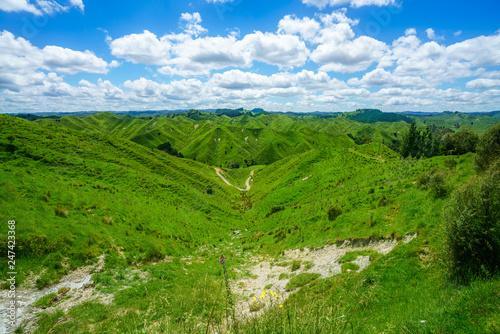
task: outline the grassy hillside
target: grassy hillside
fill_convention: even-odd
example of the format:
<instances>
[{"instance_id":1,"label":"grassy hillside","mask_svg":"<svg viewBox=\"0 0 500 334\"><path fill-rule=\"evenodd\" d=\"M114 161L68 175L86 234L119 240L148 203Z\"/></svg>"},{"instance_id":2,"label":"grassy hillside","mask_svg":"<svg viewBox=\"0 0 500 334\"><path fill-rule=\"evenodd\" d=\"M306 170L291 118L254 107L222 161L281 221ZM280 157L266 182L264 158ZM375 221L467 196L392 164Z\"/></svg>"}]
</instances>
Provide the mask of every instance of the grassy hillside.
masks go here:
<instances>
[{"instance_id":1,"label":"grassy hillside","mask_svg":"<svg viewBox=\"0 0 500 334\"><path fill-rule=\"evenodd\" d=\"M444 199L434 199L432 193L418 188L414 183L418 176L434 168L444 169L444 157L415 161L400 160L396 154L382 145L370 144L348 149L325 149L294 156L264 168L254 178L255 184L248 195L252 202L256 203L251 213L256 229L275 232L274 242L263 242L263 246L276 250L309 245L320 246L338 239L374 237L378 238L392 236L401 237L409 233L423 233L438 226ZM472 175L471 156L459 158L457 170L447 174L447 183L448 191L452 190L454 184L459 184ZM341 207L342 214L332 222L328 217L328 210L336 206ZM279 230L285 230L285 234L275 233Z\"/></svg>"},{"instance_id":2,"label":"grassy hillside","mask_svg":"<svg viewBox=\"0 0 500 334\"><path fill-rule=\"evenodd\" d=\"M357 121L363 123L390 122L396 122L403 121L409 124L413 121L410 117L401 114L393 113L388 113L375 109L361 109L353 112L342 113L342 116L352 120Z\"/></svg>"},{"instance_id":3,"label":"grassy hillside","mask_svg":"<svg viewBox=\"0 0 500 334\"><path fill-rule=\"evenodd\" d=\"M428 117L416 117L414 118L418 125L423 126L428 126L433 125L438 127L442 127L452 129L456 131L463 128L468 128L476 132L481 136L492 126L498 123L499 119L496 113L482 114L468 114L455 112L457 113L447 113L436 116Z\"/></svg>"},{"instance_id":4,"label":"grassy hillside","mask_svg":"<svg viewBox=\"0 0 500 334\"><path fill-rule=\"evenodd\" d=\"M403 122L389 123L364 124L340 118L331 118L325 119L313 117L296 118L287 115L262 113L238 116L232 118L225 115L207 114L199 114L189 117L182 115L174 117L136 118L105 113L101 113L82 118L74 117L63 117L57 120L43 119L36 122L43 125L67 128L81 131L105 133L117 137L130 140L153 149L166 142L170 143L174 149L182 153L184 157L223 168L237 161L240 166L246 166L254 164L266 165L288 156L305 152L309 150L335 146L344 147L353 147L352 140L346 135L391 145L397 143L402 132L406 130L407 124Z\"/></svg>"},{"instance_id":5,"label":"grassy hillside","mask_svg":"<svg viewBox=\"0 0 500 334\"><path fill-rule=\"evenodd\" d=\"M172 157L160 151L148 149L132 142L97 133L86 133L43 126L16 118L0 115L1 139L1 183L0 212L3 220L17 220L19 263L23 266L28 259L54 258L58 265L54 265L55 270L49 270L44 285L68 271L60 266L63 255L69 255L69 267L73 268L81 265L105 251L123 251L129 264L177 254L184 249L194 248L223 236L222 231L228 229L236 217L230 201L237 191L226 186L215 174L212 168L190 160ZM6 252L7 240L2 237L1 249ZM208 185L214 190L212 195L205 193ZM34 270L41 270L44 265L40 261ZM5 237L7 225L2 225L1 230Z\"/></svg>"},{"instance_id":6,"label":"grassy hillside","mask_svg":"<svg viewBox=\"0 0 500 334\"><path fill-rule=\"evenodd\" d=\"M397 140L408 127L406 121L366 124L340 117L324 119L260 113L234 117L200 114L170 118L134 118L102 113L82 118L41 119L36 122L0 115L0 215L3 221L16 220L16 255L19 289L25 289L32 280L39 289L48 286L76 268L87 266L104 254L104 268L94 271L87 269L95 285L84 290L60 292L40 300L34 309L36 330L29 321L20 325L19 332L54 333L227 333L496 333L500 331L500 281L497 276L460 286L448 276L442 213L451 195L474 175L474 154L414 160L401 158L384 144ZM393 250L383 254L372 250L348 251L341 259L346 263L338 275L316 275L313 251L346 244L354 245L392 244ZM249 192L239 191L223 182L213 168L228 162L246 157L259 160L263 164L225 170L226 180L240 188L254 170ZM256 273L270 267L267 279L286 280L303 288L293 291L281 291L256 278ZM188 158L180 159L153 148L168 140ZM256 288L273 292L269 307L258 311L261 297L249 292ZM7 253L7 224L0 225L0 249ZM224 270L218 259L224 253L231 292L229 301ZM246 316L232 319L232 304L243 305ZM370 138L373 142L356 146L348 135ZM355 269L359 254L369 262L367 268L359 272ZM289 261L289 253L300 253L301 261ZM0 265L7 266L7 259L2 257ZM327 257L329 263L341 260Z\"/></svg>"}]
</instances>

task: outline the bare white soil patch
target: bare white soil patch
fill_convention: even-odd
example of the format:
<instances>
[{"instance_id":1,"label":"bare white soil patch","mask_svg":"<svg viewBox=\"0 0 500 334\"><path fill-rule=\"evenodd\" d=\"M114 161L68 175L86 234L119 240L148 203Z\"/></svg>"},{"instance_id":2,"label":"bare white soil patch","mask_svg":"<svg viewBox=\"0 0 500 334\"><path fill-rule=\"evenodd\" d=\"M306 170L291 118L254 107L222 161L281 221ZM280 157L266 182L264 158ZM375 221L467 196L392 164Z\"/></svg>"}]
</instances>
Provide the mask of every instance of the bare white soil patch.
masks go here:
<instances>
[{"instance_id":1,"label":"bare white soil patch","mask_svg":"<svg viewBox=\"0 0 500 334\"><path fill-rule=\"evenodd\" d=\"M294 274L297 275L303 273L316 273L321 275L320 278L327 278L341 273L341 265L338 260L348 252L355 251L372 250L384 255L392 251L398 243L394 238L393 240L373 241L362 243L358 243L347 240L340 246L334 245L329 245L319 248L310 248L286 250L282 259L280 259L280 263L289 263L285 266L273 265L274 259L253 258L258 263L249 269L250 273L250 277L246 277L237 281L232 284L231 291L240 297L235 301L237 317L242 318L250 316L257 316L267 309L271 305L278 307L288 298L293 291L287 291L286 286L290 278L279 279L281 274L289 276ZM260 297L267 285L267 289L266 307L256 312L250 312L250 305L255 302L253 296L258 301L263 301L264 299ZM358 258L352 262L359 266L358 272L364 269L370 264L369 256L358 256ZM291 269L291 263L296 260L302 261L301 267L292 273ZM418 235L408 235L400 241L407 244ZM312 262L312 267L307 269L304 262ZM281 298L272 297L270 293L271 290Z\"/></svg>"},{"instance_id":2,"label":"bare white soil patch","mask_svg":"<svg viewBox=\"0 0 500 334\"><path fill-rule=\"evenodd\" d=\"M55 285L39 290L35 286L36 277L29 279L25 282L26 287L18 287L16 290L16 298L17 314L16 324L25 327L25 333L33 333L36 329L36 323L38 319L37 313L42 311L51 314L60 310L66 311L82 303L89 301L98 301L102 303L108 304L112 302L112 296L108 296L96 291L93 283L91 279L92 274L101 271L104 265L104 255L101 255L95 264L79 268L65 276ZM36 307L32 305L41 298L52 293L57 293L62 288L67 288L71 289L63 296L60 296L61 300L56 306L48 308L42 307ZM2 319L7 319L7 310L6 305L11 300L7 298L7 291L3 291L0 300L0 314ZM0 334L12 333L15 328L7 327L3 320L0 326Z\"/></svg>"}]
</instances>

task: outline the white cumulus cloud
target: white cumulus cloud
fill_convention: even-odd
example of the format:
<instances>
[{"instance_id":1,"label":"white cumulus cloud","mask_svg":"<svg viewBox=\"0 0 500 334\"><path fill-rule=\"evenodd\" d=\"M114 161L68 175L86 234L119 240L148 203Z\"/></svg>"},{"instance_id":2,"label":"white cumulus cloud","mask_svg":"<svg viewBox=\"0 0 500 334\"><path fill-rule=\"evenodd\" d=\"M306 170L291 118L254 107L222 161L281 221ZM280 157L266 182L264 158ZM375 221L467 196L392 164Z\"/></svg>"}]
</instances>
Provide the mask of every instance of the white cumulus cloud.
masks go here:
<instances>
[{"instance_id":1,"label":"white cumulus cloud","mask_svg":"<svg viewBox=\"0 0 500 334\"><path fill-rule=\"evenodd\" d=\"M199 24L203 21L202 20L200 14L197 12L193 13L185 13L181 14L181 21L183 21L184 25L184 31L190 35L197 36L198 36L203 33L207 32L207 30Z\"/></svg>"},{"instance_id":2,"label":"white cumulus cloud","mask_svg":"<svg viewBox=\"0 0 500 334\"><path fill-rule=\"evenodd\" d=\"M50 15L57 13L66 12L73 8L77 8L83 12L84 10L84 5L82 0L69 0L66 4L62 4L54 0L36 0L34 4L29 2L29 0L0 0L0 10L8 12L28 12L37 15L49 14Z\"/></svg>"},{"instance_id":3,"label":"white cumulus cloud","mask_svg":"<svg viewBox=\"0 0 500 334\"><path fill-rule=\"evenodd\" d=\"M0 88L4 88L16 90L27 85L41 85L46 78L46 75L37 71L42 70L53 71L65 74L74 74L80 72L107 74L109 68L116 67L117 63L113 62L109 63L98 57L92 52L87 50L82 52L56 46L47 46L42 49L35 47L28 41L23 38L14 36L11 32L5 31L0 32Z\"/></svg>"},{"instance_id":4,"label":"white cumulus cloud","mask_svg":"<svg viewBox=\"0 0 500 334\"><path fill-rule=\"evenodd\" d=\"M310 41L316 36L320 29L320 23L317 21L308 17L305 17L301 19L291 15L287 15L282 19L281 19L278 25L278 32L292 35L297 34L301 36L301 38L307 41Z\"/></svg>"},{"instance_id":5,"label":"white cumulus cloud","mask_svg":"<svg viewBox=\"0 0 500 334\"><path fill-rule=\"evenodd\" d=\"M245 47L250 53L252 60L260 61L265 63L282 67L295 67L304 65L308 57L309 51L304 42L300 40L297 36L291 35L276 34L270 33L255 32L255 33L247 35L241 41Z\"/></svg>"},{"instance_id":6,"label":"white cumulus cloud","mask_svg":"<svg viewBox=\"0 0 500 334\"><path fill-rule=\"evenodd\" d=\"M301 0L304 4L317 7L320 9L322 9L327 6L337 7L340 6L348 5L352 7L357 8L365 6L383 6L394 5L398 3L394 0Z\"/></svg>"},{"instance_id":7,"label":"white cumulus cloud","mask_svg":"<svg viewBox=\"0 0 500 334\"><path fill-rule=\"evenodd\" d=\"M470 89L478 90L482 90L496 88L500 88L500 80L498 79L490 79L480 78L467 82L466 87Z\"/></svg>"},{"instance_id":8,"label":"white cumulus cloud","mask_svg":"<svg viewBox=\"0 0 500 334\"><path fill-rule=\"evenodd\" d=\"M128 61L135 63L141 63L149 65L164 65L168 63L170 56L171 42L166 38L162 38L158 39L155 34L152 33L145 29L142 34L135 34L127 35L111 41L110 46L111 52L114 56L126 59Z\"/></svg>"}]
</instances>

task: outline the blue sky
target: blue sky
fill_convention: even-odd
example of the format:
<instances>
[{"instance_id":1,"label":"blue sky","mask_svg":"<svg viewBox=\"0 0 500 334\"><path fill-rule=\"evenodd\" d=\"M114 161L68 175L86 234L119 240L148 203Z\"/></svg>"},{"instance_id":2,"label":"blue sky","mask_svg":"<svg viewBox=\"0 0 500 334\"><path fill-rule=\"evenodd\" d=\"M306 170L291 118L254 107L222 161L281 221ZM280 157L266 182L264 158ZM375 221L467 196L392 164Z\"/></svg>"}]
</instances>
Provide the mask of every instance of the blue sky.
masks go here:
<instances>
[{"instance_id":1,"label":"blue sky","mask_svg":"<svg viewBox=\"0 0 500 334\"><path fill-rule=\"evenodd\" d=\"M408 0L266 0L123 1L117 2L85 0L0 0L0 112L45 112L50 111L174 109L240 107L282 111L346 111L367 107L390 111L487 111L500 109L500 2L491 0L478 0L473 3L450 1Z\"/></svg>"}]
</instances>

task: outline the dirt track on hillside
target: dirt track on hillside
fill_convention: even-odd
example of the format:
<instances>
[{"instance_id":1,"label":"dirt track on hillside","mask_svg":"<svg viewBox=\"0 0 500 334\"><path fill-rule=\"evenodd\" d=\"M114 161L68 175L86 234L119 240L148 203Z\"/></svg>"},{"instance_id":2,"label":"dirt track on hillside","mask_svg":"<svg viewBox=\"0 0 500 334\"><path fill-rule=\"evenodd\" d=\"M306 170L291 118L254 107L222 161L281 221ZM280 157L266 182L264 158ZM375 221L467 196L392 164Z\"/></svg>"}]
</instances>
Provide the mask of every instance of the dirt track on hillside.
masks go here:
<instances>
[{"instance_id":1,"label":"dirt track on hillside","mask_svg":"<svg viewBox=\"0 0 500 334\"><path fill-rule=\"evenodd\" d=\"M242 191L249 191L251 188L250 181L251 181L254 174L255 169L251 171L249 176L246 181L245 184L246 189L242 189L231 184L224 176L224 171L221 169L216 167L214 168L218 176L228 185L234 187L239 190Z\"/></svg>"}]
</instances>

